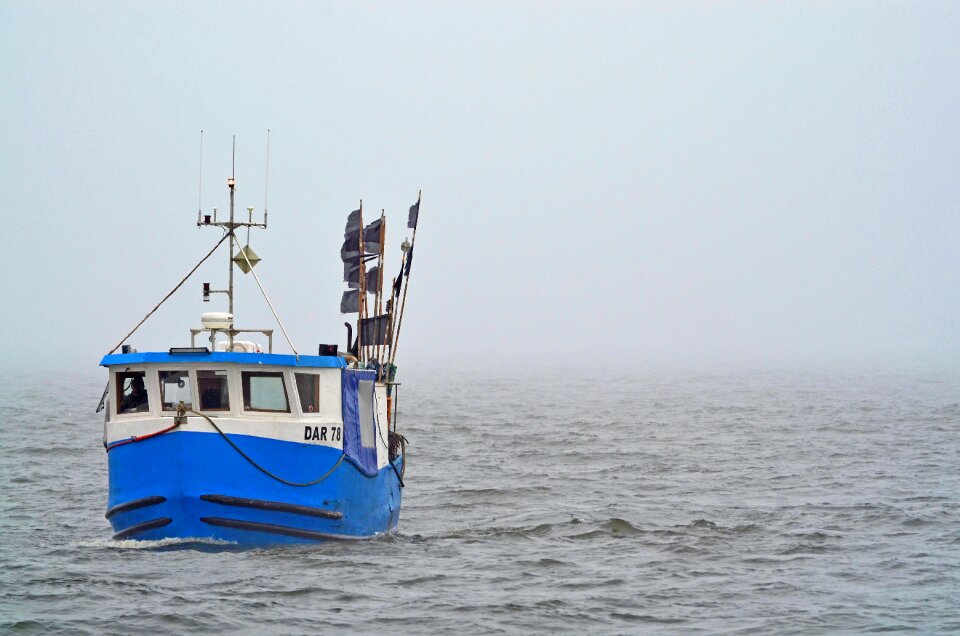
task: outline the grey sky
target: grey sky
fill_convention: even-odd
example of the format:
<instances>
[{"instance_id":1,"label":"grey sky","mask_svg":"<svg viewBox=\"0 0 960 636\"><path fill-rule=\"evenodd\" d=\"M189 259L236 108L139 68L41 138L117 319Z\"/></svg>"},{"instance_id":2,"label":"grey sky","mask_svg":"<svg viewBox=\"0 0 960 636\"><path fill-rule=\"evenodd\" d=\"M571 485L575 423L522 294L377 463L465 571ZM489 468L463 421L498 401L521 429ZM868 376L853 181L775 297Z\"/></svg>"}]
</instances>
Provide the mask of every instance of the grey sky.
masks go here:
<instances>
[{"instance_id":1,"label":"grey sky","mask_svg":"<svg viewBox=\"0 0 960 636\"><path fill-rule=\"evenodd\" d=\"M367 211L387 209L394 272L407 208L424 190L420 234L399 359L409 365L489 363L506 354L517 365L597 361L886 359L947 362L958 358L960 91L960 6L955 3L277 3L5 3L0 4L0 177L6 210L3 237L6 365L37 356L92 365L214 244L219 234L196 229L199 130L206 130L203 207L225 209L231 135L237 134L238 205L263 208L265 130L272 129L269 231L254 231L251 243L264 260L257 270L299 348L313 353L318 342L343 342L339 248L346 213L363 197ZM226 255L218 254L132 340L141 351L183 344L201 314L224 303L201 304L200 282L224 285ZM274 326L251 279L239 280L238 324Z\"/></svg>"}]
</instances>

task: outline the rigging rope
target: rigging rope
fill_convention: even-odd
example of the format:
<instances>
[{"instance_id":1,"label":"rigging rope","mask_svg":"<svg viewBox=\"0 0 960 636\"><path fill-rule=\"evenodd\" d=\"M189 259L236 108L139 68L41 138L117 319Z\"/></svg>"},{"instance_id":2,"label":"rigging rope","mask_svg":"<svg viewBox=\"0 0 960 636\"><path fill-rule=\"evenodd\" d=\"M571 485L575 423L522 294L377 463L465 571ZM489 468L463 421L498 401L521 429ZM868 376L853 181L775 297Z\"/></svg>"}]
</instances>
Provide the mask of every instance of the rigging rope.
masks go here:
<instances>
[{"instance_id":1,"label":"rigging rope","mask_svg":"<svg viewBox=\"0 0 960 636\"><path fill-rule=\"evenodd\" d=\"M111 354L121 347L126 340L171 296L175 293L198 268L202 264L210 257L230 234L225 234L211 250L194 267L153 309L113 348L109 351L107 355Z\"/></svg>"},{"instance_id":2,"label":"rigging rope","mask_svg":"<svg viewBox=\"0 0 960 636\"><path fill-rule=\"evenodd\" d=\"M234 235L233 240L239 251L243 256L249 268L250 273L252 274L258 286L274 316L293 353L298 357L299 355L288 335L284 326L258 278L249 259Z\"/></svg>"}]
</instances>

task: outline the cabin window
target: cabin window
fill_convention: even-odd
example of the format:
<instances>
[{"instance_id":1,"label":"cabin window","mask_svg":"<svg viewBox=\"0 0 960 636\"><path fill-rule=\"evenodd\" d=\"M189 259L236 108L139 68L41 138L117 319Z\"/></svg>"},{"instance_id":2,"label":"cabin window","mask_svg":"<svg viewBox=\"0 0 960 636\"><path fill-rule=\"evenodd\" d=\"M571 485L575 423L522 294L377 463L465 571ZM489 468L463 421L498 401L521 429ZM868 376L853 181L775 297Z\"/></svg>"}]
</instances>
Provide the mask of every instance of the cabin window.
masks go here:
<instances>
[{"instance_id":1,"label":"cabin window","mask_svg":"<svg viewBox=\"0 0 960 636\"><path fill-rule=\"evenodd\" d=\"M132 372L126 371L116 373L116 380L118 413L124 414L128 413L145 412L149 410L148 394L145 385L145 372L141 371Z\"/></svg>"},{"instance_id":2,"label":"cabin window","mask_svg":"<svg viewBox=\"0 0 960 636\"><path fill-rule=\"evenodd\" d=\"M302 411L305 414L319 412L319 376L315 374L295 373L296 382Z\"/></svg>"},{"instance_id":3,"label":"cabin window","mask_svg":"<svg viewBox=\"0 0 960 636\"><path fill-rule=\"evenodd\" d=\"M243 393L244 410L253 411L284 412L290 411L282 372L241 372Z\"/></svg>"},{"instance_id":4,"label":"cabin window","mask_svg":"<svg viewBox=\"0 0 960 636\"><path fill-rule=\"evenodd\" d=\"M200 399L200 409L208 411L224 411L229 410L229 396L227 374L226 370L199 370L197 374L198 391Z\"/></svg>"},{"instance_id":5,"label":"cabin window","mask_svg":"<svg viewBox=\"0 0 960 636\"><path fill-rule=\"evenodd\" d=\"M161 396L161 408L165 411L172 411L176 410L178 403L183 400L186 409L193 409L192 402L190 380L189 375L187 371L159 371L159 381Z\"/></svg>"}]
</instances>

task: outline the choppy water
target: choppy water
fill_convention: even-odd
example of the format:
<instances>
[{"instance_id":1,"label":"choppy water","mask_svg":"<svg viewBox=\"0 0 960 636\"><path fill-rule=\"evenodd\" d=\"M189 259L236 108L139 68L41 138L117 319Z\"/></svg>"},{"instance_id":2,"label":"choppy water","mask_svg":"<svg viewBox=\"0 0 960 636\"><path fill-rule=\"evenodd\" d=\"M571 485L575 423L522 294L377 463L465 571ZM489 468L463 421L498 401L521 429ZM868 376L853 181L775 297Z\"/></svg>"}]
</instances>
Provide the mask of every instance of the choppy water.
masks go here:
<instances>
[{"instance_id":1,"label":"choppy water","mask_svg":"<svg viewBox=\"0 0 960 636\"><path fill-rule=\"evenodd\" d=\"M400 421L412 443L400 529L397 535L372 541L251 550L224 545L112 541L105 519L106 471L99 416L92 412L102 389L102 376L59 377L68 388L51 392L51 375L0 378L0 632L88 634L152 632L255 633L377 632L420 633L580 632L603 633L823 633L910 630L924 633L960 631L960 373L729 372L671 373L605 370L591 376L554 372L538 375L407 374L400 398Z\"/></svg>"}]
</instances>

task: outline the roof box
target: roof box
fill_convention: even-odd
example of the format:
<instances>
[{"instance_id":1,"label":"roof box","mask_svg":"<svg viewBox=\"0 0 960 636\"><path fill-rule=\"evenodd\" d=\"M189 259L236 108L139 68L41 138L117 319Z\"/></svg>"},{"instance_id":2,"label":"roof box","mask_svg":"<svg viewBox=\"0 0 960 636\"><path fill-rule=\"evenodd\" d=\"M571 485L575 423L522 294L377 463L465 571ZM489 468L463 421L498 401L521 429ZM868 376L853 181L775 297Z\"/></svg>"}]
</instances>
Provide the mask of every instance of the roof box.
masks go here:
<instances>
[{"instance_id":1,"label":"roof box","mask_svg":"<svg viewBox=\"0 0 960 636\"><path fill-rule=\"evenodd\" d=\"M219 330L226 329L231 329L233 326L233 316L231 313L223 312L208 312L202 314L201 319L203 325L205 329L215 329Z\"/></svg>"},{"instance_id":2,"label":"roof box","mask_svg":"<svg viewBox=\"0 0 960 636\"><path fill-rule=\"evenodd\" d=\"M261 353L263 352L261 346L254 342L250 341L234 340L232 349L227 341L222 341L217 343L217 350L223 352Z\"/></svg>"}]
</instances>

